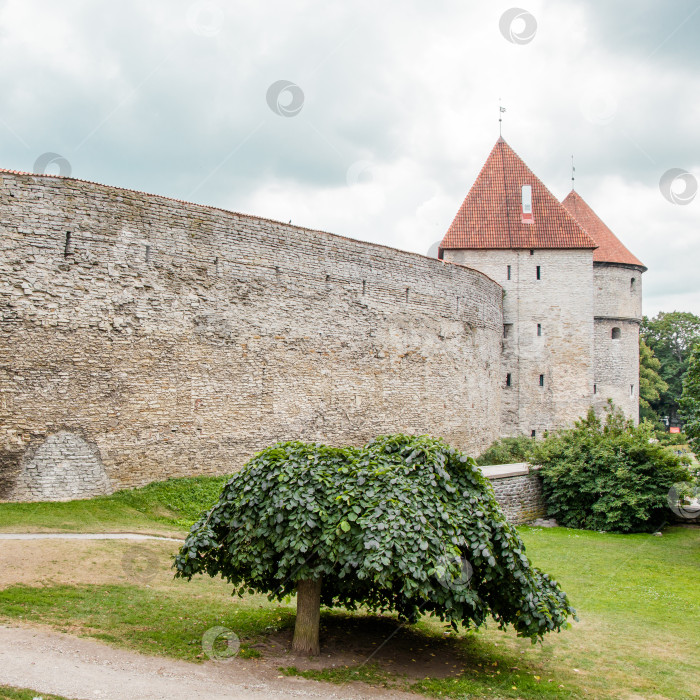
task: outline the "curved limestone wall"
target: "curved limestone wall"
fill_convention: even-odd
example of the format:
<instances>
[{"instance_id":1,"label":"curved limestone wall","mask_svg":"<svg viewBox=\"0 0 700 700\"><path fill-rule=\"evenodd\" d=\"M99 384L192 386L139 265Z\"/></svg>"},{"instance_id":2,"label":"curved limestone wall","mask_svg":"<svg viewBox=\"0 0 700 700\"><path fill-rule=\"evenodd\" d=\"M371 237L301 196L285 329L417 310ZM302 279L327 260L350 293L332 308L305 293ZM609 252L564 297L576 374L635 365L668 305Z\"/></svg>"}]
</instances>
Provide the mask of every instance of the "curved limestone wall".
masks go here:
<instances>
[{"instance_id":1,"label":"curved limestone wall","mask_svg":"<svg viewBox=\"0 0 700 700\"><path fill-rule=\"evenodd\" d=\"M284 438L360 444L379 433L399 431L436 434L476 454L500 435L501 287L481 273L417 255L271 221L126 190L63 178L0 172L0 499L44 499L78 497L174 476L233 472L262 447Z\"/></svg>"},{"instance_id":2,"label":"curved limestone wall","mask_svg":"<svg viewBox=\"0 0 700 700\"><path fill-rule=\"evenodd\" d=\"M639 267L608 263L594 263L594 313L595 317L594 340L595 365L594 370L594 406L601 412L610 398L629 417L638 422L639 388L639 330L642 312L642 271Z\"/></svg>"}]
</instances>

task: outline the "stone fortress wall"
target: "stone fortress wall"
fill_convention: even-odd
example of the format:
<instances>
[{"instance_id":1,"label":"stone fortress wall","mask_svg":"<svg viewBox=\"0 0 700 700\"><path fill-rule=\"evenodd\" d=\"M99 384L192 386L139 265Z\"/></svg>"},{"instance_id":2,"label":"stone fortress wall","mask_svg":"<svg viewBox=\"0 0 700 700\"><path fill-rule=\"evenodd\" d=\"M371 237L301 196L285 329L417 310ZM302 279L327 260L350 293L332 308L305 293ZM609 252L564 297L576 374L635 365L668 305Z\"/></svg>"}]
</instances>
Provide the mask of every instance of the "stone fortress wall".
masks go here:
<instances>
[{"instance_id":1,"label":"stone fortress wall","mask_svg":"<svg viewBox=\"0 0 700 700\"><path fill-rule=\"evenodd\" d=\"M360 444L380 433L400 431L438 435L476 455L500 435L501 391L502 287L480 272L410 253L275 222L137 192L70 179L3 172L0 179L0 500L74 499L175 476L231 473L261 448L280 440L297 439Z\"/></svg>"},{"instance_id":2,"label":"stone fortress wall","mask_svg":"<svg viewBox=\"0 0 700 700\"><path fill-rule=\"evenodd\" d=\"M595 332L594 342L595 364L595 383L594 406L599 413L604 409L609 398L630 418L637 422L639 417L639 333L642 314L642 269L637 266L596 262L593 267Z\"/></svg>"}]
</instances>

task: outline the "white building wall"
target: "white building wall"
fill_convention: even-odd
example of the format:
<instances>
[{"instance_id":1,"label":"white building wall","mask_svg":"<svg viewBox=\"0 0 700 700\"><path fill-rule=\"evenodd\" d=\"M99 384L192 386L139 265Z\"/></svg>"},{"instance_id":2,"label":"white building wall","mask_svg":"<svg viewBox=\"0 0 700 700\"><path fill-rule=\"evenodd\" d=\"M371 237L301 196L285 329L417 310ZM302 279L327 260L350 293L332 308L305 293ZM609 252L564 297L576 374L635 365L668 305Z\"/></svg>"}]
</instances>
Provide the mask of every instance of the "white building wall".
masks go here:
<instances>
[{"instance_id":1,"label":"white building wall","mask_svg":"<svg viewBox=\"0 0 700 700\"><path fill-rule=\"evenodd\" d=\"M567 426L586 413L593 401L594 351L593 269L592 250L536 249L527 250L444 250L444 259L479 270L504 286L503 310L505 334L503 339L502 372L502 435L532 434ZM511 386L507 386L507 374L511 374ZM537 267L541 276L537 280ZM543 374L543 386L539 385Z\"/></svg>"},{"instance_id":2,"label":"white building wall","mask_svg":"<svg viewBox=\"0 0 700 700\"><path fill-rule=\"evenodd\" d=\"M639 415L639 330L642 312L642 270L637 267L603 263L595 263L594 269L595 361L594 381L595 387L594 404L598 412L602 412L610 398L629 417L638 423Z\"/></svg>"}]
</instances>

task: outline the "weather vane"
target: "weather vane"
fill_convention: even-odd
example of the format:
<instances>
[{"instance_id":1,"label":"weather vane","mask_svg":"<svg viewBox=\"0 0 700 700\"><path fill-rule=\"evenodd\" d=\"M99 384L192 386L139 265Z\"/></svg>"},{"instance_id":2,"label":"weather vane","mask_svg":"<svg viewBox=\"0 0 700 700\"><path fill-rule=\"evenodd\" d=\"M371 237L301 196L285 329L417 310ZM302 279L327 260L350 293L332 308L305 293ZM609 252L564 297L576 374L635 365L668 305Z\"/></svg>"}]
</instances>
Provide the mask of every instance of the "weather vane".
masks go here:
<instances>
[{"instance_id":1,"label":"weather vane","mask_svg":"<svg viewBox=\"0 0 700 700\"><path fill-rule=\"evenodd\" d=\"M572 176L571 174L572 188L572 192L575 188L575 174L574 157L572 153L571 158L571 170Z\"/></svg>"},{"instance_id":2,"label":"weather vane","mask_svg":"<svg viewBox=\"0 0 700 700\"><path fill-rule=\"evenodd\" d=\"M499 137L502 136L502 115L506 110L506 108L501 105L501 100L499 97Z\"/></svg>"}]
</instances>

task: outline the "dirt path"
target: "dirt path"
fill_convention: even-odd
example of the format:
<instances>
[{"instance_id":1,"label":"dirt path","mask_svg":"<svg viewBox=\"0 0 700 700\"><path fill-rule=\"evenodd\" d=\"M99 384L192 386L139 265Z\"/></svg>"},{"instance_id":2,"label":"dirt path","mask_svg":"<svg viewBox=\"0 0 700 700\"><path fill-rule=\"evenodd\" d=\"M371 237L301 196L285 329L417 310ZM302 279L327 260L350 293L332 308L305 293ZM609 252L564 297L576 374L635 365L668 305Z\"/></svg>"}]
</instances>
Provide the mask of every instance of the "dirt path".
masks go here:
<instances>
[{"instance_id":1,"label":"dirt path","mask_svg":"<svg viewBox=\"0 0 700 700\"><path fill-rule=\"evenodd\" d=\"M153 540L179 542L185 541L183 538L173 538L161 536L131 533L0 533L0 540L39 540L46 539L69 540L132 540L136 541Z\"/></svg>"},{"instance_id":2,"label":"dirt path","mask_svg":"<svg viewBox=\"0 0 700 700\"><path fill-rule=\"evenodd\" d=\"M415 695L354 684L336 686L295 677L279 677L274 669L233 658L225 662L197 664L147 656L64 634L30 627L14 627L0 626L0 684L31 688L40 693L51 693L81 700L192 700L199 697L208 700L257 700L289 698L331 698L354 700L376 698L415 699Z\"/></svg>"}]
</instances>

